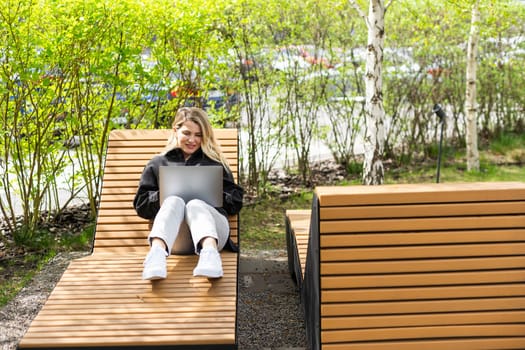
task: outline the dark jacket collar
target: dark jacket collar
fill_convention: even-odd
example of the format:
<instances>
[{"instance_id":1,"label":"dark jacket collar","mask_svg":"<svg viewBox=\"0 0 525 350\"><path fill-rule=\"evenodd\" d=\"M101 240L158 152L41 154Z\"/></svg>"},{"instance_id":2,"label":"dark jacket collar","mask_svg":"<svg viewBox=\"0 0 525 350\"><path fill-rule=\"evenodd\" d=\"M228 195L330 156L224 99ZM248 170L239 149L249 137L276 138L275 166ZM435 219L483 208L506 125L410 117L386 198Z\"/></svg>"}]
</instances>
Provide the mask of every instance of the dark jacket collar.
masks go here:
<instances>
[{"instance_id":1,"label":"dark jacket collar","mask_svg":"<svg viewBox=\"0 0 525 350\"><path fill-rule=\"evenodd\" d=\"M202 148L200 148L193 153L186 161L183 152L181 148L177 147L166 153L166 157L168 161L173 162L191 164L196 164L204 162L207 163L211 161L205 154L202 150Z\"/></svg>"}]
</instances>

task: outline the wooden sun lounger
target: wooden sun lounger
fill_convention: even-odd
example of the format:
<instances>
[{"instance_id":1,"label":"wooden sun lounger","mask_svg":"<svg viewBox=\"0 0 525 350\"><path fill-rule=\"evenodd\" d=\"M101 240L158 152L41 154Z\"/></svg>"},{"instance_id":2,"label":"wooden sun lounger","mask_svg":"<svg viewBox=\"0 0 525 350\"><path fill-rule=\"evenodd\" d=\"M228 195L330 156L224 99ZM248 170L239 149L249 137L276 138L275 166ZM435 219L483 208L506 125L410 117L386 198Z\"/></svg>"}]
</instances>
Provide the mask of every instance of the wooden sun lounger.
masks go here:
<instances>
[{"instance_id":1,"label":"wooden sun lounger","mask_svg":"<svg viewBox=\"0 0 525 350\"><path fill-rule=\"evenodd\" d=\"M468 183L322 187L316 188L312 208L304 279L301 284L302 300L305 310L307 336L311 349L375 349L415 350L426 349L525 349L525 182L488 182L484 183ZM295 216L290 212L290 227L304 227L304 216Z\"/></svg>"},{"instance_id":2,"label":"wooden sun lounger","mask_svg":"<svg viewBox=\"0 0 525 350\"><path fill-rule=\"evenodd\" d=\"M152 156L163 151L170 130L115 130L110 133L103 183L103 187L97 220L93 254L73 261L67 269L19 344L20 349L36 348L57 349L112 349L116 348L135 349L169 348L186 349L237 349L238 253L222 251L224 277L217 280L191 276L198 257L194 255L168 256L168 276L166 280L150 282L141 280L143 260L149 248L146 241L150 228L150 223L136 215L132 203L143 167ZM216 129L215 133L237 179L238 141L236 129ZM232 239L238 243L238 216L231 216L230 221Z\"/></svg>"}]
</instances>

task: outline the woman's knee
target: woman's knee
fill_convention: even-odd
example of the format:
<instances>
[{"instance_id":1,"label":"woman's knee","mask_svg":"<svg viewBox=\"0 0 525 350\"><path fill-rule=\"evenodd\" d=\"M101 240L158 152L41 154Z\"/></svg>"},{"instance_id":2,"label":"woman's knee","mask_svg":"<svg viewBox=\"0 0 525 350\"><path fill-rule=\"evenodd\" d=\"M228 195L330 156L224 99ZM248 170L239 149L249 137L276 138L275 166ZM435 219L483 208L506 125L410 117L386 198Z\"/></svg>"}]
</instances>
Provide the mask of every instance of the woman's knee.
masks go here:
<instances>
[{"instance_id":1,"label":"woman's knee","mask_svg":"<svg viewBox=\"0 0 525 350\"><path fill-rule=\"evenodd\" d=\"M191 210L195 208L204 208L208 206L208 205L205 201L198 199L193 199L189 201L186 204L186 208L189 210Z\"/></svg>"},{"instance_id":2,"label":"woman's knee","mask_svg":"<svg viewBox=\"0 0 525 350\"><path fill-rule=\"evenodd\" d=\"M168 208L172 210L183 209L184 209L185 203L183 199L177 196L170 196L166 198L165 198L162 204L162 207Z\"/></svg>"}]
</instances>

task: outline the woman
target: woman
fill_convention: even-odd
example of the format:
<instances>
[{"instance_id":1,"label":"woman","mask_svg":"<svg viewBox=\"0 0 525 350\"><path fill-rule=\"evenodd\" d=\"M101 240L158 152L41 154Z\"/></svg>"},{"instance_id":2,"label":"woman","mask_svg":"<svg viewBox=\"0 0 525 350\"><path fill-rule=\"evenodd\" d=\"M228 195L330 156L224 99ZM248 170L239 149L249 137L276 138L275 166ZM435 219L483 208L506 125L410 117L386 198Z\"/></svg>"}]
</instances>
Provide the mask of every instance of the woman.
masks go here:
<instances>
[{"instance_id":1,"label":"woman","mask_svg":"<svg viewBox=\"0 0 525 350\"><path fill-rule=\"evenodd\" d=\"M143 170L138 189L134 199L134 207L140 217L154 221L148 239L151 248L144 261L143 279L148 280L163 279L167 277L166 258L171 254L172 248L181 227L187 224L191 235L193 252L199 255L199 261L193 272L193 276L203 276L211 278L218 278L223 276L222 264L219 251L226 247L234 251L238 250L229 237L229 225L227 217L238 213L242 207L243 189L235 183L230 168L215 139L211 125L206 114L201 108L185 107L178 111L173 122L173 135L168 143L166 152L151 159ZM178 196L171 196L165 199L163 203L159 203L159 166L177 163L187 166L204 165L223 165L223 207L215 208L203 201L195 199L186 203Z\"/></svg>"}]
</instances>

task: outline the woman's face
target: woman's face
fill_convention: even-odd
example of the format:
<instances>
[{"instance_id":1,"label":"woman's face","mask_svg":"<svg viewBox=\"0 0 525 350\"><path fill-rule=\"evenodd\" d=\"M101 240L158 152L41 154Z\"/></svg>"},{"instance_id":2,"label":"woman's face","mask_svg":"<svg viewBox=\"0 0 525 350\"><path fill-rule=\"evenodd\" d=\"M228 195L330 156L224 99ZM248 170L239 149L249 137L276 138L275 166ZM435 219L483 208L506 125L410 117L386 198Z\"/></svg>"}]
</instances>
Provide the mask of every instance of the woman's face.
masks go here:
<instances>
[{"instance_id":1,"label":"woman's face","mask_svg":"<svg viewBox=\"0 0 525 350\"><path fill-rule=\"evenodd\" d=\"M177 136L179 147L181 148L186 159L188 158L196 151L201 147L202 136L202 132L200 127L197 123L188 120L183 123L182 126L177 129L175 129Z\"/></svg>"}]
</instances>

